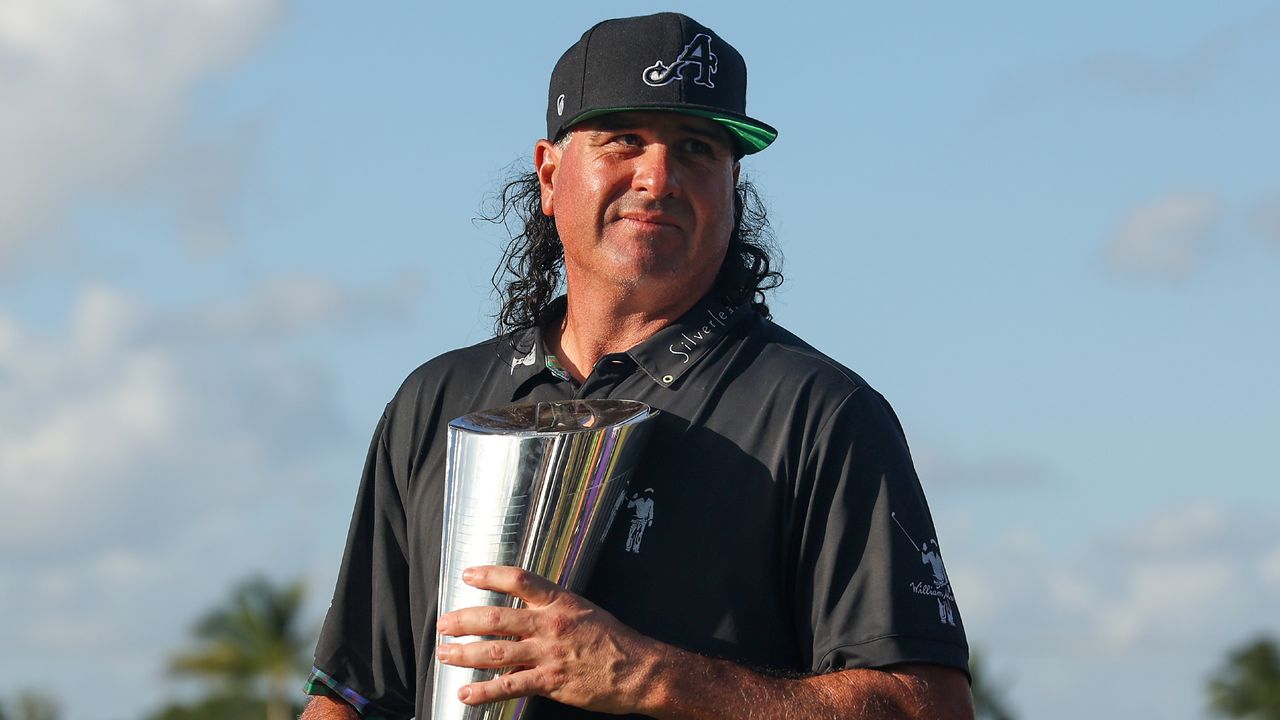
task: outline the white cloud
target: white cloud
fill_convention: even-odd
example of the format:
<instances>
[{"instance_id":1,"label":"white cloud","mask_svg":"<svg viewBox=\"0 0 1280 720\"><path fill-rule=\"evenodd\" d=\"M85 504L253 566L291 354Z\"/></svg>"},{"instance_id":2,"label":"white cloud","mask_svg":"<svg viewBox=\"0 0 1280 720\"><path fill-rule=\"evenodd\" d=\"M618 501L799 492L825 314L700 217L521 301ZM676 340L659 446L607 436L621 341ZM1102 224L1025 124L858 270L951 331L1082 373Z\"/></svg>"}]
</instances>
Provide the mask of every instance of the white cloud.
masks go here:
<instances>
[{"instance_id":1,"label":"white cloud","mask_svg":"<svg viewBox=\"0 0 1280 720\"><path fill-rule=\"evenodd\" d=\"M1235 569L1216 560L1177 559L1157 562L1139 563L1127 570L1127 577L1114 596L1108 597L1096 607L1098 628L1102 642L1119 650L1139 649L1143 643L1159 642L1163 638L1181 635L1189 630L1197 635L1216 619L1215 613L1226 605L1237 605L1229 597L1233 587L1240 587Z\"/></svg>"},{"instance_id":2,"label":"white cloud","mask_svg":"<svg viewBox=\"0 0 1280 720\"><path fill-rule=\"evenodd\" d=\"M112 287L83 289L59 334L42 333L0 310L0 523L0 616L24 618L6 637L0 673L11 686L40 685L61 695L71 720L108 715L122 718L157 697L164 657L183 642L193 619L252 569L287 577L313 570L319 556L325 564L324 583L314 587L316 603L326 601L352 496L369 427L347 427L323 360L300 349L318 333L370 327L360 318L402 316L415 288L410 278L353 290L316 278L299 276L265 283L230 302L183 308L152 307ZM81 699L79 682L91 675L107 696Z\"/></svg>"},{"instance_id":3,"label":"white cloud","mask_svg":"<svg viewBox=\"0 0 1280 720\"><path fill-rule=\"evenodd\" d=\"M415 288L410 278L355 292L315 278L295 277L266 284L234 302L178 311L145 308L115 289L98 287L82 291L63 337L43 337L0 313L0 416L0 527L0 551L10 558L52 556L114 542L129 543L190 521L192 513L214 513L246 500L276 497L303 490L297 484L312 455L345 428L323 367L290 350L290 341L301 334L333 327L356 327L358 318L398 316Z\"/></svg>"},{"instance_id":4,"label":"white cloud","mask_svg":"<svg viewBox=\"0 0 1280 720\"><path fill-rule=\"evenodd\" d=\"M1203 697L1203 678L1223 659L1226 649L1274 625L1274 608L1280 604L1280 548L1276 545L1273 507L1233 508L1208 500L1160 509L1144 518L1135 518L1082 546L1051 551L1036 529L1014 528L980 548L964 535L948 537L948 563L970 639L1009 680L1014 708L1028 714L1051 703L1063 716L1192 718ZM1168 692L1125 695L1122 703L1100 709L1097 698L1123 692L1117 678L1125 678L1132 690L1160 686Z\"/></svg>"},{"instance_id":5,"label":"white cloud","mask_svg":"<svg viewBox=\"0 0 1280 720\"><path fill-rule=\"evenodd\" d=\"M53 230L78 197L136 186L152 174L164 171L172 155L184 152L176 132L198 83L242 58L279 16L283 0L124 0L108 3L86 3L74 0L0 2L0 107L8 109L0 118L0 219L0 270L9 265L28 248L34 238Z\"/></svg>"},{"instance_id":6,"label":"white cloud","mask_svg":"<svg viewBox=\"0 0 1280 720\"><path fill-rule=\"evenodd\" d=\"M1092 602L1083 604L1087 626L1102 645L1123 652L1142 650L1142 646L1187 645L1214 643L1229 626L1239 633L1265 624L1265 607L1277 600L1268 591L1258 570L1270 531L1265 514L1254 515L1255 509L1230 510L1207 499L1161 510L1111 536L1104 536L1086 549L1069 570L1086 587Z\"/></svg>"},{"instance_id":7,"label":"white cloud","mask_svg":"<svg viewBox=\"0 0 1280 720\"><path fill-rule=\"evenodd\" d=\"M1008 681L1015 711L1051 705L1063 716L1119 717L1146 716L1191 720L1203 698L1203 679L1225 656L1225 651L1263 630L1274 629L1274 608L1280 605L1280 550L1275 541L1275 507L1232 507L1206 499L1158 510L1145 517L1129 520L1079 546L1053 549L1037 528L1011 528L1004 535L975 548L971 533L947 534L947 564L971 641ZM1143 678L1131 685L1120 681L1137 673ZM1165 691L1149 693L1154 685Z\"/></svg>"},{"instance_id":8,"label":"white cloud","mask_svg":"<svg viewBox=\"0 0 1280 720\"><path fill-rule=\"evenodd\" d=\"M1199 270L1205 261L1211 237L1222 215L1221 203L1215 196L1205 193L1172 193L1135 208L1122 222L1108 243L1107 260L1114 269L1122 272L1174 280L1185 279Z\"/></svg>"},{"instance_id":9,"label":"white cloud","mask_svg":"<svg viewBox=\"0 0 1280 720\"><path fill-rule=\"evenodd\" d=\"M1211 544L1228 530L1228 518L1224 509L1206 500L1201 500L1165 511L1150 518L1124 540L1123 545L1132 552L1167 555L1178 552L1195 552Z\"/></svg>"}]
</instances>

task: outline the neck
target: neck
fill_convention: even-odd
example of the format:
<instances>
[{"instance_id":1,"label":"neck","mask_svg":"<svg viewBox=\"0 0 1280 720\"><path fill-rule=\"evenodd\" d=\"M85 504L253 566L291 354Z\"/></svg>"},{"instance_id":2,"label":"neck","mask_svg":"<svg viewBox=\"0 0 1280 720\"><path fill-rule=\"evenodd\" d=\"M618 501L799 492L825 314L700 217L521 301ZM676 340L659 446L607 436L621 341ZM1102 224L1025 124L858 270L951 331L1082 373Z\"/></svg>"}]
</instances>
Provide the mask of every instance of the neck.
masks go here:
<instances>
[{"instance_id":1,"label":"neck","mask_svg":"<svg viewBox=\"0 0 1280 720\"><path fill-rule=\"evenodd\" d=\"M585 380L601 357L612 353L623 352L644 341L674 322L691 308L701 298L683 296L674 302L660 303L642 302L631 292L604 293L576 292L571 284L567 293L567 308L564 318L546 334L548 345L563 367L580 383Z\"/></svg>"}]
</instances>

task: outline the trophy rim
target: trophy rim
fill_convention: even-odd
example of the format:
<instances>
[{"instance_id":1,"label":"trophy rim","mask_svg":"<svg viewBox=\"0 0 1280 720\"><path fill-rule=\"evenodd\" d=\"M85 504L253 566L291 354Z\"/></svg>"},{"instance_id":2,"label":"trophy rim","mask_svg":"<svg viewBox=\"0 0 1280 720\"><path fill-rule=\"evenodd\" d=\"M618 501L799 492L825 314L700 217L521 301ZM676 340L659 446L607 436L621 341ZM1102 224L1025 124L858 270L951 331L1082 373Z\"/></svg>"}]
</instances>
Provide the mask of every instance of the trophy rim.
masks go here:
<instances>
[{"instance_id":1,"label":"trophy rim","mask_svg":"<svg viewBox=\"0 0 1280 720\"><path fill-rule=\"evenodd\" d=\"M625 399L608 398L604 399L577 399L513 403L470 413L454 419L449 424L449 428L478 434L534 437L599 431L603 428L623 426L644 421L656 415L657 411L646 403Z\"/></svg>"}]
</instances>

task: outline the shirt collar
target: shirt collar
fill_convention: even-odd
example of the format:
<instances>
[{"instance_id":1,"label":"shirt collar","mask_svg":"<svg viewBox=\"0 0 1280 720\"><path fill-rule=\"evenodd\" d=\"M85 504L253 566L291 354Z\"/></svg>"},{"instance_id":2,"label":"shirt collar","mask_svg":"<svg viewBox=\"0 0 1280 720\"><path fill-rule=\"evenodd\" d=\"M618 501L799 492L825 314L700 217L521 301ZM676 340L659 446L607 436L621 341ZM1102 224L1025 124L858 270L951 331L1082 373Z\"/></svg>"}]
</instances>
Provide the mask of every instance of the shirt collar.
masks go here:
<instances>
[{"instance_id":1,"label":"shirt collar","mask_svg":"<svg viewBox=\"0 0 1280 720\"><path fill-rule=\"evenodd\" d=\"M504 343L503 348L512 384L513 401L520 393L520 389L529 381L545 372L557 381L573 382L556 357L550 353L547 346L545 330L541 325L514 332ZM568 299L563 295L550 302L545 314L556 322L564 315Z\"/></svg>"},{"instance_id":2,"label":"shirt collar","mask_svg":"<svg viewBox=\"0 0 1280 720\"><path fill-rule=\"evenodd\" d=\"M519 388L535 376L546 369L546 351L542 334L537 327L518 331L507 341L503 341L502 351L506 361L513 388Z\"/></svg>"},{"instance_id":3,"label":"shirt collar","mask_svg":"<svg viewBox=\"0 0 1280 720\"><path fill-rule=\"evenodd\" d=\"M748 319L752 312L749 303L735 307L713 296L707 296L677 320L648 339L626 351L626 355L659 385L670 387L729 335L734 328ZM518 388L541 372L548 372L548 356L543 328L537 327L519 331L504 348L514 389ZM564 311L565 297L554 300L548 312L549 317L560 318Z\"/></svg>"},{"instance_id":4,"label":"shirt collar","mask_svg":"<svg viewBox=\"0 0 1280 720\"><path fill-rule=\"evenodd\" d=\"M677 320L648 339L626 352L656 383L669 388L731 334L732 330L746 320L752 311L748 303L735 307L712 295L708 295Z\"/></svg>"}]
</instances>

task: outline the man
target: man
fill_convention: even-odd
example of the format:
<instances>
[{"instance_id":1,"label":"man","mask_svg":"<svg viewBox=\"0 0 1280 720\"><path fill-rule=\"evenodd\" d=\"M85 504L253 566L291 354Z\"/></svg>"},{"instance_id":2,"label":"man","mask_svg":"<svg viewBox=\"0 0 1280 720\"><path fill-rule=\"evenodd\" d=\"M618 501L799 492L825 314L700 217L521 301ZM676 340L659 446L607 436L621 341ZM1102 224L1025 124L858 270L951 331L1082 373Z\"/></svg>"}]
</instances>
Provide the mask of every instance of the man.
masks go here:
<instances>
[{"instance_id":1,"label":"man","mask_svg":"<svg viewBox=\"0 0 1280 720\"><path fill-rule=\"evenodd\" d=\"M514 273L498 320L505 332L492 341L443 355L411 373L379 422L361 486L337 589L318 648L305 719L429 716L432 663L510 670L495 680L462 687L458 699L472 705L511 697L544 696L533 718L586 718L604 713L665 718L971 718L966 676L967 648L961 625L939 620L939 601L953 602L949 584L937 586L909 534L933 538L933 528L899 424L886 402L857 376L771 322L762 292L780 280L759 240L759 220L739 179L739 158L770 145L777 132L745 114L746 68L740 54L712 31L680 14L601 22L565 53L551 75L547 138L534 146L534 175L508 186L503 201L525 209L525 225L502 264ZM644 490L646 522L661 505L662 523L645 523L643 545L626 522L615 522L584 596L573 595L536 576L511 568L473 567L463 577L471 585L522 597L524 609L469 608L435 618L446 424L455 417L502 403L611 396L644 401L662 411L633 483ZM436 644L436 636L499 635L513 640ZM562 267L567 295L552 301Z\"/></svg>"}]
</instances>

